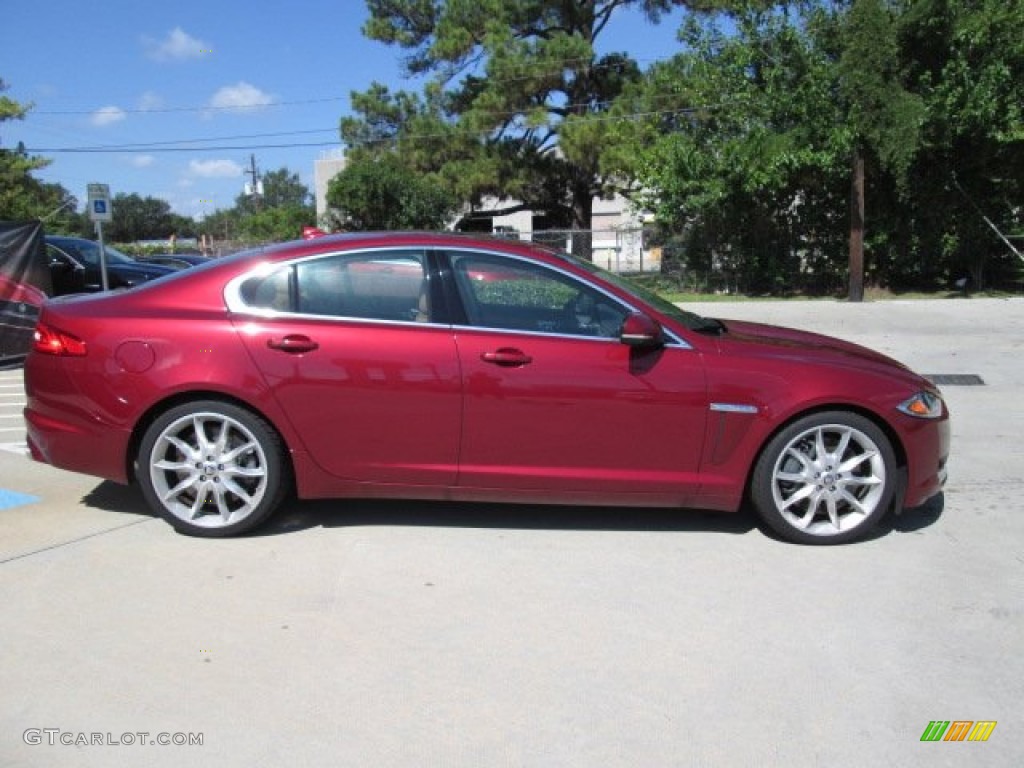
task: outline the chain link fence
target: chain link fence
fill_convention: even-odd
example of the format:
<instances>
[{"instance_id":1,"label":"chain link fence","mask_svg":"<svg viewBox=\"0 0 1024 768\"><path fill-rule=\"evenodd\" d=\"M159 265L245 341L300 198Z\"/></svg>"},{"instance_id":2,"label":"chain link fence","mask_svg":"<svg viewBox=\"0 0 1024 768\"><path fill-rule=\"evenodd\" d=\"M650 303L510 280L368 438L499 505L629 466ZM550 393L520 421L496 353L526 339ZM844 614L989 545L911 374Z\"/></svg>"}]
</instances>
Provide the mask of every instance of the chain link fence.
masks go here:
<instances>
[{"instance_id":1,"label":"chain link fence","mask_svg":"<svg viewBox=\"0 0 1024 768\"><path fill-rule=\"evenodd\" d=\"M549 229L524 232L497 229L493 234L503 237L538 243L579 255L585 252L587 243L590 247L590 259L597 265L612 272L623 273L659 273L662 267L662 252L660 247L645 247L644 229L631 228L575 230L565 229Z\"/></svg>"}]
</instances>

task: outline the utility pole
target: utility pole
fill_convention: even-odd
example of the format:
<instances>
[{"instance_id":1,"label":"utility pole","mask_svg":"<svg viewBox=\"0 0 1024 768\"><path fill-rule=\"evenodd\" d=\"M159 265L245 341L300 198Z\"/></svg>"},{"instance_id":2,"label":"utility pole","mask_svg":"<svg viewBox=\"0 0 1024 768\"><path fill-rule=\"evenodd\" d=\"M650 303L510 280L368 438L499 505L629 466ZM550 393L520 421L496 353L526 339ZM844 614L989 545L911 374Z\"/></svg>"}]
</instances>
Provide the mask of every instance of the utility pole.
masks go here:
<instances>
[{"instance_id":1,"label":"utility pole","mask_svg":"<svg viewBox=\"0 0 1024 768\"><path fill-rule=\"evenodd\" d=\"M850 214L849 264L849 302L862 302L864 294L864 219L865 215L864 194L864 158L859 147L854 150Z\"/></svg>"},{"instance_id":2,"label":"utility pole","mask_svg":"<svg viewBox=\"0 0 1024 768\"><path fill-rule=\"evenodd\" d=\"M244 171L244 173L251 176L251 181L245 184L245 194L249 195L252 199L254 211L259 209L259 200L263 193L263 184L260 178L254 154L250 154L250 168Z\"/></svg>"}]
</instances>

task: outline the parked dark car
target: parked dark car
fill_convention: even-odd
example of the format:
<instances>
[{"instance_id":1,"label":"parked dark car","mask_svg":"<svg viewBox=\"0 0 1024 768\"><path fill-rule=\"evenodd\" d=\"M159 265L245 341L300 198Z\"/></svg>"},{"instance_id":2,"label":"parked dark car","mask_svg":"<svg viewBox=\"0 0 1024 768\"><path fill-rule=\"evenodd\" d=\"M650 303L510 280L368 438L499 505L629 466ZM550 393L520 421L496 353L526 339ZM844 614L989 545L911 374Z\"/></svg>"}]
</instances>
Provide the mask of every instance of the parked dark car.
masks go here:
<instances>
[{"instance_id":1,"label":"parked dark car","mask_svg":"<svg viewBox=\"0 0 1024 768\"><path fill-rule=\"evenodd\" d=\"M102 291L99 243L83 238L46 235L45 240L54 296L78 293L89 293ZM177 271L175 268L166 265L141 263L109 246L105 246L109 289L128 287Z\"/></svg>"},{"instance_id":2,"label":"parked dark car","mask_svg":"<svg viewBox=\"0 0 1024 768\"><path fill-rule=\"evenodd\" d=\"M170 267L174 269L185 269L193 266L197 266L211 261L211 258L197 253L162 253L158 254L139 255L135 257L138 262L146 264L155 264Z\"/></svg>"},{"instance_id":3,"label":"parked dark car","mask_svg":"<svg viewBox=\"0 0 1024 768\"><path fill-rule=\"evenodd\" d=\"M682 507L735 511L748 498L767 525L788 540L832 544L862 537L893 507L919 505L944 487L950 438L949 413L935 385L879 352L823 335L760 324L699 317L583 260L516 241L465 238L448 234L376 233L331 236L238 254L125 291L45 303L25 367L27 440L33 459L121 483L138 482L149 504L182 533L218 537L250 530L271 515L293 488L299 498L380 497L470 501Z\"/></svg>"}]
</instances>

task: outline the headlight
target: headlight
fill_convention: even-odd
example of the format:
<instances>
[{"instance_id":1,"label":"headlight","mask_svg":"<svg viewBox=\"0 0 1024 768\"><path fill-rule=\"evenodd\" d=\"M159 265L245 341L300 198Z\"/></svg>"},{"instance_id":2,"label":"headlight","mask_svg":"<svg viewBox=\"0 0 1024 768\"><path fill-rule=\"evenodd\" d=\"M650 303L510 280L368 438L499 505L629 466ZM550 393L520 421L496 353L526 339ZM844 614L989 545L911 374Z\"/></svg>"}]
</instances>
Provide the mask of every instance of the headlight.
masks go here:
<instances>
[{"instance_id":1,"label":"headlight","mask_svg":"<svg viewBox=\"0 0 1024 768\"><path fill-rule=\"evenodd\" d=\"M922 391L900 404L897 408L902 412L913 417L925 419L935 419L941 417L943 409L941 399L937 394L926 391Z\"/></svg>"}]
</instances>

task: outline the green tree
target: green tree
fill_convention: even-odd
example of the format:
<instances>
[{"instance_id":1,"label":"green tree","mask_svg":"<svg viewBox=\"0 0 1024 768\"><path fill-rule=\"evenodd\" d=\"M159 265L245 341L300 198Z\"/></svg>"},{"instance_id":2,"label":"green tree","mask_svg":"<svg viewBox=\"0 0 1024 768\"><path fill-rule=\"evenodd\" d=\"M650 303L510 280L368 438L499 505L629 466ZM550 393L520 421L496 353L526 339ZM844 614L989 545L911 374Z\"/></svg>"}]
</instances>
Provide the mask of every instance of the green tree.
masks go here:
<instances>
[{"instance_id":1,"label":"green tree","mask_svg":"<svg viewBox=\"0 0 1024 768\"><path fill-rule=\"evenodd\" d=\"M303 184L298 173L290 172L285 166L277 170L264 173L261 178L263 192L260 196L240 195L236 198L236 207L242 211L253 211L265 208L291 207L298 208L311 206L311 194L307 186Z\"/></svg>"},{"instance_id":2,"label":"green tree","mask_svg":"<svg viewBox=\"0 0 1024 768\"><path fill-rule=\"evenodd\" d=\"M433 180L408 168L394 153L386 153L375 157L367 156L357 157L329 182L327 196L328 204L339 213L337 223L345 229L363 230L442 229L457 209L455 199L440 185Z\"/></svg>"},{"instance_id":3,"label":"green tree","mask_svg":"<svg viewBox=\"0 0 1024 768\"><path fill-rule=\"evenodd\" d=\"M173 213L170 206L166 201L151 197L143 197L134 193L117 193L111 200L112 221L104 227L104 237L110 241L126 243L149 239L163 239L174 235L181 236L194 234L195 226L191 220Z\"/></svg>"},{"instance_id":4,"label":"green tree","mask_svg":"<svg viewBox=\"0 0 1024 768\"><path fill-rule=\"evenodd\" d=\"M985 221L985 217L1004 233L1020 233L1024 227L1024 70L1024 1L1012 0L904 0L898 28L902 60L909 89L921 95L925 106L922 145L910 173L914 180L900 213L900 233L886 249L890 264L902 282L946 283L968 275L979 289L989 281L1013 283L1020 261Z\"/></svg>"},{"instance_id":5,"label":"green tree","mask_svg":"<svg viewBox=\"0 0 1024 768\"><path fill-rule=\"evenodd\" d=\"M303 226L312 226L315 222L315 210L311 202L312 196L307 186L302 183L298 174L283 168L262 175L262 194L256 196L243 194L237 197L233 213L217 217L207 217L206 223L215 234L222 228L233 233L232 237L258 241L282 241L299 238Z\"/></svg>"},{"instance_id":6,"label":"green tree","mask_svg":"<svg viewBox=\"0 0 1024 768\"><path fill-rule=\"evenodd\" d=\"M237 207L218 209L204 217L202 221L198 226L200 232L218 240L236 240L242 236L241 222L242 216Z\"/></svg>"},{"instance_id":7,"label":"green tree","mask_svg":"<svg viewBox=\"0 0 1024 768\"><path fill-rule=\"evenodd\" d=\"M729 23L687 24L684 54L651 70L641 85L628 88L612 113L656 115L617 123L614 138L602 153L604 171L636 176L665 223L685 235L695 267L731 270L748 290L833 290L845 273L851 298L861 296L859 254L850 265L850 245L861 236L857 224L867 220L868 278L896 288L936 279L945 270L942 254L956 250L966 207L961 196L958 213L950 206L952 141L947 137L964 135L965 121L938 98L948 83L963 83L972 94L979 95L977 66L950 67L951 59L959 56L948 21L930 5L952 6L951 0L908 0L900 4L883 4L876 0L856 0L848 3L804 3L780 10L749 9L734 15ZM993 76L1002 89L996 98L987 87L985 119L1008 137L1015 112L1013 78L995 78L995 71L1018 71L1019 40L1000 49L995 29L1010 30L1006 13L986 16L975 7L973 29L986 28ZM978 144L991 148L996 129L985 128L983 120L973 123ZM865 208L856 207L853 223L846 213L852 187ZM1001 154L1004 167L1013 167L1009 143ZM978 151L960 157L987 157Z\"/></svg>"},{"instance_id":8,"label":"green tree","mask_svg":"<svg viewBox=\"0 0 1024 768\"><path fill-rule=\"evenodd\" d=\"M42 182L33 176L32 172L44 168L51 163L48 159L29 155L21 143L10 149L5 148L0 140L0 220L55 219L65 226L73 217L76 200L68 191L58 184ZM21 104L2 94L8 87L0 78L0 124L9 120L22 120L31 109L31 105Z\"/></svg>"},{"instance_id":9,"label":"green tree","mask_svg":"<svg viewBox=\"0 0 1024 768\"><path fill-rule=\"evenodd\" d=\"M685 52L650 69L643 82L628 88L613 108L612 115L635 118L618 120L600 156L604 172L635 180L646 206L657 213L660 222L682 238L685 266L695 273L719 272L724 281L719 285L757 294L798 290L835 290L835 255L842 238L840 219L846 193L845 177L851 137L837 103L834 58L817 46L809 30L817 21L815 16L752 8L728 19L689 20L682 31Z\"/></svg>"},{"instance_id":10,"label":"green tree","mask_svg":"<svg viewBox=\"0 0 1024 768\"><path fill-rule=\"evenodd\" d=\"M854 0L842 22L841 36L842 48L838 63L840 91L846 103L847 120L853 135L851 182L849 267L849 297L851 301L862 301L864 288L865 163L873 160L875 166L889 173L901 187L918 146L924 108L920 97L905 90L901 81L902 75L897 37L897 21L893 10L882 0Z\"/></svg>"},{"instance_id":11,"label":"green tree","mask_svg":"<svg viewBox=\"0 0 1024 768\"><path fill-rule=\"evenodd\" d=\"M311 207L287 204L258 211L241 219L241 232L244 238L259 241L281 241L298 239L304 226L313 226L315 215Z\"/></svg>"},{"instance_id":12,"label":"green tree","mask_svg":"<svg viewBox=\"0 0 1024 768\"><path fill-rule=\"evenodd\" d=\"M406 67L411 75L432 75L421 97L401 91L394 95L378 84L352 98L357 118L342 120L342 138L351 148L397 147L400 155L414 170L436 173L455 195L475 205L484 195L519 199L525 208L539 209L579 231L573 250L589 256L592 200L615 189L617 180L602 174L595 149L603 139L602 117L624 86L640 77L637 63L621 52L599 56L594 46L617 12L629 7L641 9L653 23L674 6L715 7L725 2L670 0L589 0L583 3L560 0L444 0L367 0L371 16L364 28L366 36L407 50Z\"/></svg>"}]
</instances>

